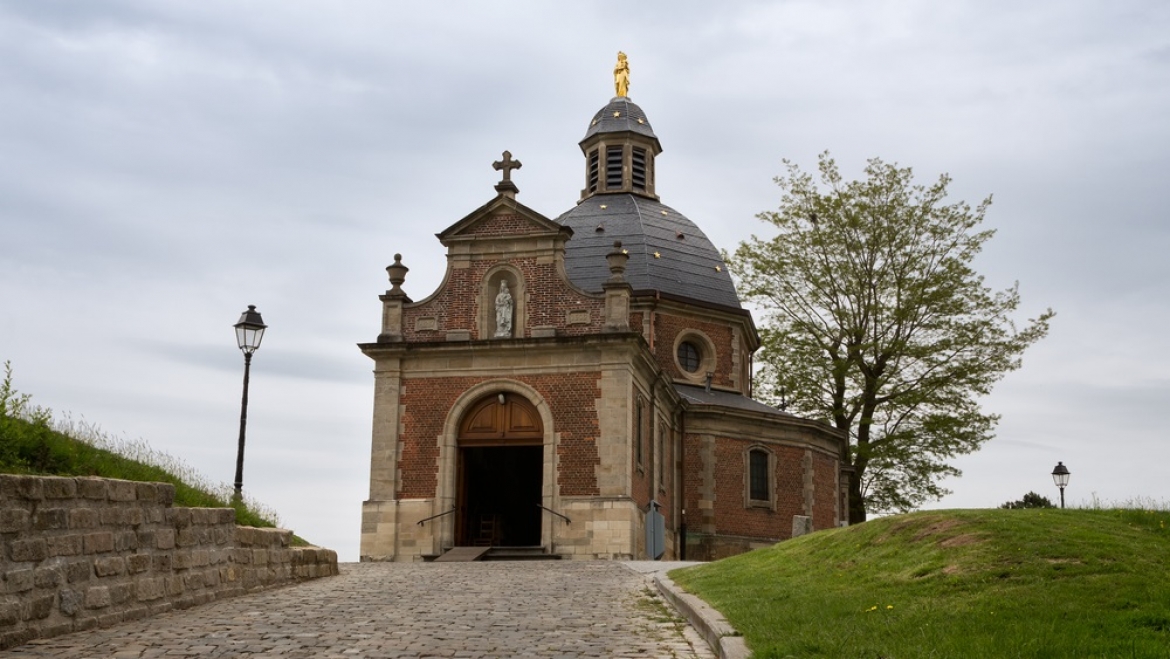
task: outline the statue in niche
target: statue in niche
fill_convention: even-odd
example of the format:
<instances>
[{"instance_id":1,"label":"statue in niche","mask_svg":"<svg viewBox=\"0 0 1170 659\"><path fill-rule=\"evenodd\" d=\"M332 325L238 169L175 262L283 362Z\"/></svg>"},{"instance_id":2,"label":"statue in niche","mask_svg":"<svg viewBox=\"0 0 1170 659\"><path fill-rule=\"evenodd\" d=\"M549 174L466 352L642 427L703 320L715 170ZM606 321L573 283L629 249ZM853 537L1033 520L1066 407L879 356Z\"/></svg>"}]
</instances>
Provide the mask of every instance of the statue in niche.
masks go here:
<instances>
[{"instance_id":1,"label":"statue in niche","mask_svg":"<svg viewBox=\"0 0 1170 659\"><path fill-rule=\"evenodd\" d=\"M507 280L500 281L499 291L495 299L495 307L496 329L494 336L496 338L510 338L512 333L514 302L512 296L509 291Z\"/></svg>"}]
</instances>

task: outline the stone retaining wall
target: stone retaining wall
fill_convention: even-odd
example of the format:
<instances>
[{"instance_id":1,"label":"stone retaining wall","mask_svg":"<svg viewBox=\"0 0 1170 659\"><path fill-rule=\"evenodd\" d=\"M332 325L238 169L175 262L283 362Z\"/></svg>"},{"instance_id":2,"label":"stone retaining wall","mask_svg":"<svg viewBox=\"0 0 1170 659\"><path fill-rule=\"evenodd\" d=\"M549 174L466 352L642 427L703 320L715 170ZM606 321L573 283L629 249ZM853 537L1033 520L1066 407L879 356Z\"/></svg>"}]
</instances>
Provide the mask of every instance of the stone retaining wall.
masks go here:
<instances>
[{"instance_id":1,"label":"stone retaining wall","mask_svg":"<svg viewBox=\"0 0 1170 659\"><path fill-rule=\"evenodd\" d=\"M69 478L0 475L0 650L40 637L48 637L117 623L184 608L226 597L338 573L336 552L314 547L289 547L292 531L235 526L235 511L229 508L173 508L173 485L94 478Z\"/></svg>"}]
</instances>

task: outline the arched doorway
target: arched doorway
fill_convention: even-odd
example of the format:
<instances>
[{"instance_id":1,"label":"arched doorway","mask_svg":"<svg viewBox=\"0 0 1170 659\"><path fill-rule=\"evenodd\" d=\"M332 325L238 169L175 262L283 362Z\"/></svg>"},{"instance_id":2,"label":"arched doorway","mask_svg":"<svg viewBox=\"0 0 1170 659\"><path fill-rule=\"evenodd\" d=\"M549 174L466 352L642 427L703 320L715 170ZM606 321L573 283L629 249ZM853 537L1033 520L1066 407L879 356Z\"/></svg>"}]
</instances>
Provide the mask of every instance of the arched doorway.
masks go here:
<instances>
[{"instance_id":1,"label":"arched doorway","mask_svg":"<svg viewBox=\"0 0 1170 659\"><path fill-rule=\"evenodd\" d=\"M543 429L539 412L523 397L507 391L488 395L473 404L460 422L458 437L456 538L456 546L536 546L541 545L543 448Z\"/></svg>"}]
</instances>

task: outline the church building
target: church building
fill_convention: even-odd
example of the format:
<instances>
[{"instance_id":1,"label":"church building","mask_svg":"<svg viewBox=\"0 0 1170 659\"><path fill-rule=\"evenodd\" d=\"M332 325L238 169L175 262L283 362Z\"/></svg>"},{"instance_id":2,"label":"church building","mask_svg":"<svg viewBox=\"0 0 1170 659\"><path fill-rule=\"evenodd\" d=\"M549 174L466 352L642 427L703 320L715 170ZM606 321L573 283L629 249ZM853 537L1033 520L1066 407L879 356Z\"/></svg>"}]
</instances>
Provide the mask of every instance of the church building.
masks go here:
<instances>
[{"instance_id":1,"label":"church building","mask_svg":"<svg viewBox=\"0 0 1170 659\"><path fill-rule=\"evenodd\" d=\"M522 164L505 151L494 167L503 174L493 199L436 234L447 251L447 274L437 290L415 302L403 287L408 269L399 254L388 268L390 287L382 296L382 328L375 341L358 346L374 362L374 404L369 497L362 509L361 560L430 561L457 547L481 547L484 553L528 552L567 559L716 559L780 541L806 531L836 527L847 515L842 458L847 438L829 425L788 414L751 398L752 356L760 344L751 314L743 308L721 255L696 224L658 198L654 165L663 149L644 111L627 96L628 68L622 55L615 73L617 95L591 117L581 142L584 187L574 207L553 219L519 202L513 174Z\"/></svg>"}]
</instances>

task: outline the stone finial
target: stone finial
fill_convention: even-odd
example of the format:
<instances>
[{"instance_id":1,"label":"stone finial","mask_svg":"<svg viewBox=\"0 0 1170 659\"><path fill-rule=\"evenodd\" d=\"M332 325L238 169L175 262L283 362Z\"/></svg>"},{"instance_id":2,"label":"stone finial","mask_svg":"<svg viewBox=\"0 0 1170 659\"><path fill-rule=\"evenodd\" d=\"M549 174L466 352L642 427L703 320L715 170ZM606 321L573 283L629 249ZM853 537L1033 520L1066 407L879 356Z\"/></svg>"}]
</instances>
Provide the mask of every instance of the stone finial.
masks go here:
<instances>
[{"instance_id":1,"label":"stone finial","mask_svg":"<svg viewBox=\"0 0 1170 659\"><path fill-rule=\"evenodd\" d=\"M410 269L401 263L402 258L401 254L394 254L394 263L386 268L392 287L388 294L394 296L405 296L405 293L401 287L405 280L406 274Z\"/></svg>"},{"instance_id":2,"label":"stone finial","mask_svg":"<svg viewBox=\"0 0 1170 659\"><path fill-rule=\"evenodd\" d=\"M518 187L511 181L511 174L512 170L522 168L522 163L517 160L513 160L510 151L503 151L503 160L493 162L493 169L503 172L503 179L495 186L495 190L502 196L509 198L513 198L519 192Z\"/></svg>"},{"instance_id":3,"label":"stone finial","mask_svg":"<svg viewBox=\"0 0 1170 659\"><path fill-rule=\"evenodd\" d=\"M624 282L624 272L629 258L627 250L622 249L622 245L621 241L614 241L614 250L606 255L608 266L611 272L608 282L613 283L619 283Z\"/></svg>"}]
</instances>

